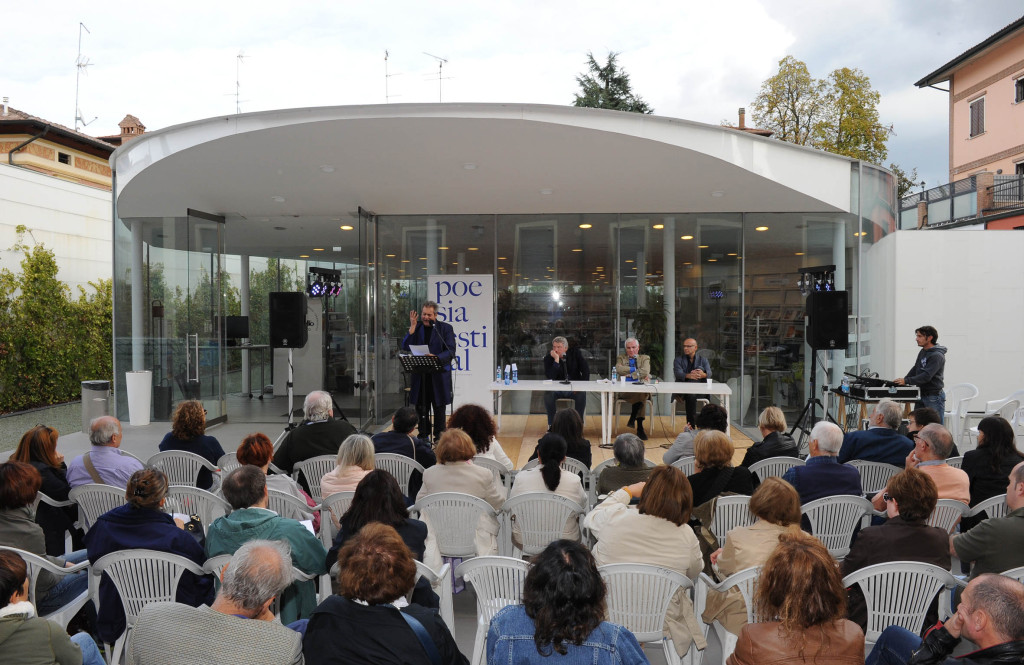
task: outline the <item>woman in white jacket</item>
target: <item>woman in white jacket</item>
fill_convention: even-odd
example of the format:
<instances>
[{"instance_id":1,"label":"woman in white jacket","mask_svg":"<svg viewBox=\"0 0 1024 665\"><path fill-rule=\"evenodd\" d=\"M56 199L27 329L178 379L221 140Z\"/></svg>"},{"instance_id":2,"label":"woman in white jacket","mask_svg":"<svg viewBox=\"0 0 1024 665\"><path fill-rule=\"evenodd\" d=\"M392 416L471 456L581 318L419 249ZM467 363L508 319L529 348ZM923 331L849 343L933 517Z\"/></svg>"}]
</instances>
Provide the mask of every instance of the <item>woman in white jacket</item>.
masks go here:
<instances>
[{"instance_id":1,"label":"woman in white jacket","mask_svg":"<svg viewBox=\"0 0 1024 665\"><path fill-rule=\"evenodd\" d=\"M697 537L687 523L692 509L692 491L684 473L674 466L657 466L648 480L616 490L586 516L584 524L598 540L592 551L599 565L614 563L638 563L656 565L682 573L694 581L704 566ZM684 655L693 641L699 649L705 649L706 642L695 617L692 604L685 592L681 590L672 600L665 622L665 635L673 640L678 654ZM635 507L628 506L633 496L639 496L639 504Z\"/></svg>"}]
</instances>

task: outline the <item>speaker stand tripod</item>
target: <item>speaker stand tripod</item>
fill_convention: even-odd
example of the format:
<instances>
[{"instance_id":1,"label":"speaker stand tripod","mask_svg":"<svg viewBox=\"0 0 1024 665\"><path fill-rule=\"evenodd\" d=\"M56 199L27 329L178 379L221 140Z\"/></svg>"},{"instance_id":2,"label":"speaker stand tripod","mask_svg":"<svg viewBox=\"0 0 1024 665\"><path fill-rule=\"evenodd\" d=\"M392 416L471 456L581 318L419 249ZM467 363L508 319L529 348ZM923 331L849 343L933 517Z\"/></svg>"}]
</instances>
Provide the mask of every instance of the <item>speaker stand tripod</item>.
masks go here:
<instances>
[{"instance_id":1,"label":"speaker stand tripod","mask_svg":"<svg viewBox=\"0 0 1024 665\"><path fill-rule=\"evenodd\" d=\"M288 347L288 370L287 385L288 421L283 431L274 442L273 447L275 452L286 435L298 425L294 421L293 401L294 397L293 382L293 349Z\"/></svg>"},{"instance_id":2,"label":"speaker stand tripod","mask_svg":"<svg viewBox=\"0 0 1024 665\"><path fill-rule=\"evenodd\" d=\"M798 452L805 453L804 445L808 438L811 430L818 421L815 412L815 406L821 407L823 415L822 419L838 424L830 415L816 393L816 384L817 364L819 349L812 350L813 356L809 381L809 395L804 407L789 433L791 438L798 429L802 432L797 440Z\"/></svg>"}]
</instances>

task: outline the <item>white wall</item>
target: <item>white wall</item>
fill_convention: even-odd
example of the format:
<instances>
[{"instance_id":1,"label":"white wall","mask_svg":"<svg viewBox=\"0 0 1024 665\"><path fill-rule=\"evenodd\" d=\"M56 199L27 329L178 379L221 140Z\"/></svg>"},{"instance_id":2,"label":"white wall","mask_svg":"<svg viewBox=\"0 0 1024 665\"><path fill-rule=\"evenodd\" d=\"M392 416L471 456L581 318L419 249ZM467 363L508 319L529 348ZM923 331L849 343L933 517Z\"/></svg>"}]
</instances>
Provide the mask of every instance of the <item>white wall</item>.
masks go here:
<instances>
[{"instance_id":1,"label":"white wall","mask_svg":"<svg viewBox=\"0 0 1024 665\"><path fill-rule=\"evenodd\" d=\"M914 337L914 328L932 324L939 333L939 344L948 347L945 371L945 388L964 382L974 383L981 392L971 405L972 410L982 409L985 401L996 400L1024 387L1024 233L1013 231L949 231L900 231L890 235L868 249L863 256L862 302L871 335L871 368L885 378L905 375L914 363L918 350Z\"/></svg>"},{"instance_id":2,"label":"white wall","mask_svg":"<svg viewBox=\"0 0 1024 665\"><path fill-rule=\"evenodd\" d=\"M7 250L16 242L16 226L23 225L32 231L23 238L29 246L39 243L54 252L59 269L58 278L70 286L72 296L77 297L79 284L91 292L87 282L108 278L112 276L112 214L111 193L3 163L0 167L0 266L19 273L22 254Z\"/></svg>"}]
</instances>

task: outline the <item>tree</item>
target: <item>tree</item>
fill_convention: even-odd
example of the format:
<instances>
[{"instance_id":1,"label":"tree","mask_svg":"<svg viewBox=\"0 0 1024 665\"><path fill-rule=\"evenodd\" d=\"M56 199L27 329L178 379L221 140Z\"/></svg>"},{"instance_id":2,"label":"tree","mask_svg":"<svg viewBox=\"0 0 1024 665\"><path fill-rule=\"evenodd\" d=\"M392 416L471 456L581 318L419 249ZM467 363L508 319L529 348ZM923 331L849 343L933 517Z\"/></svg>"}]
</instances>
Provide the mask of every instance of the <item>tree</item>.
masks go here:
<instances>
[{"instance_id":1,"label":"tree","mask_svg":"<svg viewBox=\"0 0 1024 665\"><path fill-rule=\"evenodd\" d=\"M912 187L923 186L923 182L918 181L918 173L916 167L911 168L909 172L904 170L898 165L894 163L890 163L888 167L896 177L897 181L897 198L901 199L911 193Z\"/></svg>"},{"instance_id":2,"label":"tree","mask_svg":"<svg viewBox=\"0 0 1024 665\"><path fill-rule=\"evenodd\" d=\"M834 70L824 81L812 78L805 63L787 55L779 63L779 72L763 82L760 90L751 107L752 117L757 126L774 131L774 138L827 151L876 164L882 164L887 156L887 140L893 128L881 124L877 108L881 95L871 87L870 78L859 69L841 68Z\"/></svg>"},{"instance_id":3,"label":"tree","mask_svg":"<svg viewBox=\"0 0 1024 665\"><path fill-rule=\"evenodd\" d=\"M576 79L582 91L575 95L574 105L578 107L600 108L648 114L653 113L653 109L631 90L629 75L617 65L618 52L609 52L605 66L599 65L592 52L588 52L587 57L588 73L578 75Z\"/></svg>"}]
</instances>

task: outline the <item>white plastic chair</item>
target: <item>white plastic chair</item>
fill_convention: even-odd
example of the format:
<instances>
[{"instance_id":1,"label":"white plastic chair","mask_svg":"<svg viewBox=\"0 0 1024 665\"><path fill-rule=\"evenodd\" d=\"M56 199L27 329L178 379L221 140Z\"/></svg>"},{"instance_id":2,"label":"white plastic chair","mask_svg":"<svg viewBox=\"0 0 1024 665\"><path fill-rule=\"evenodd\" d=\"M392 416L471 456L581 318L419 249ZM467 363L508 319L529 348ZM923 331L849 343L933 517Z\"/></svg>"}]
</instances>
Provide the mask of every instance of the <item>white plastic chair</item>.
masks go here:
<instances>
[{"instance_id":1,"label":"white plastic chair","mask_svg":"<svg viewBox=\"0 0 1024 665\"><path fill-rule=\"evenodd\" d=\"M898 561L871 565L843 577L843 587L859 586L864 596L867 613L867 628L865 632L865 640L868 645L873 645L883 630L892 625L898 625L916 634L920 632L927 612L934 598L938 595L939 620L945 620L951 613L951 594L942 590L952 590L958 583L949 571L927 563L904 561Z\"/></svg>"},{"instance_id":2,"label":"white plastic chair","mask_svg":"<svg viewBox=\"0 0 1024 665\"><path fill-rule=\"evenodd\" d=\"M584 483L588 494L588 510L596 505L598 496L597 490L601 473L607 468L618 465L618 461L614 457L601 462L594 467L590 473L590 478L588 483ZM644 458L644 466L647 468L653 468L658 465L650 459Z\"/></svg>"},{"instance_id":3,"label":"white plastic chair","mask_svg":"<svg viewBox=\"0 0 1024 665\"><path fill-rule=\"evenodd\" d=\"M967 416L971 401L979 395L979 390L975 385L967 383L953 385L946 393L946 403L951 408L942 414L945 427L952 433L955 442L959 447L966 431Z\"/></svg>"},{"instance_id":4,"label":"white plastic chair","mask_svg":"<svg viewBox=\"0 0 1024 665\"><path fill-rule=\"evenodd\" d=\"M948 466L959 469L962 468L963 456L959 456L955 457L951 457L946 459L945 461Z\"/></svg>"},{"instance_id":5,"label":"white plastic chair","mask_svg":"<svg viewBox=\"0 0 1024 665\"><path fill-rule=\"evenodd\" d=\"M185 571L201 576L205 574L204 569L185 557L164 552L144 549L133 549L111 553L101 558L92 566L89 581L89 593L96 603L99 612L99 587L101 576L106 573L116 588L121 601L126 619L126 630L112 645L106 645L110 663L119 663L128 636L141 610L148 604L154 602L174 602L178 585Z\"/></svg>"},{"instance_id":6,"label":"white plastic chair","mask_svg":"<svg viewBox=\"0 0 1024 665\"><path fill-rule=\"evenodd\" d=\"M585 464L574 458L566 457L559 465L561 469L570 472L579 476L589 502L585 508L588 510L594 505L596 496L596 486L592 472ZM540 465L539 458L535 458L526 463L520 471L524 471L535 468Z\"/></svg>"},{"instance_id":7,"label":"white plastic chair","mask_svg":"<svg viewBox=\"0 0 1024 665\"><path fill-rule=\"evenodd\" d=\"M295 464L293 468L293 478L298 483L304 475L311 497L318 503L322 501L321 482L324 475L336 468L336 455L322 455L306 459Z\"/></svg>"},{"instance_id":8,"label":"white plastic chair","mask_svg":"<svg viewBox=\"0 0 1024 665\"><path fill-rule=\"evenodd\" d=\"M926 522L928 525L940 528L951 534L964 516L969 513L969 507L961 501L952 499L938 499L935 509L932 512Z\"/></svg>"},{"instance_id":9,"label":"white plastic chair","mask_svg":"<svg viewBox=\"0 0 1024 665\"><path fill-rule=\"evenodd\" d=\"M681 661L672 638L664 635L665 616L675 594L682 588L693 599L693 582L683 574L660 566L634 563L603 564L598 569L606 585L607 621L626 627L642 643L661 643L667 664L679 665ZM696 648L692 643L687 653L688 661L692 663L696 661Z\"/></svg>"},{"instance_id":10,"label":"white plastic chair","mask_svg":"<svg viewBox=\"0 0 1024 665\"><path fill-rule=\"evenodd\" d=\"M714 516L710 530L718 539L720 546L724 546L728 531L740 527L749 526L754 523L755 518L749 509L750 496L740 495L718 497Z\"/></svg>"},{"instance_id":11,"label":"white plastic chair","mask_svg":"<svg viewBox=\"0 0 1024 665\"><path fill-rule=\"evenodd\" d=\"M473 464L490 470L495 477L504 489L505 498L511 488L512 482L514 477L514 473L510 471L501 463L494 459L477 455L472 460Z\"/></svg>"},{"instance_id":12,"label":"white plastic chair","mask_svg":"<svg viewBox=\"0 0 1024 665\"><path fill-rule=\"evenodd\" d=\"M685 400L673 400L669 402L670 420L670 429L675 432L676 426L677 407L681 405L685 406ZM704 398L699 398L696 402L695 413L699 413L703 407L709 404L709 400ZM695 423L687 423L691 425L695 427Z\"/></svg>"},{"instance_id":13,"label":"white plastic chair","mask_svg":"<svg viewBox=\"0 0 1024 665\"><path fill-rule=\"evenodd\" d=\"M69 499L77 504L79 509L79 526L86 532L100 515L127 503L126 490L116 486L101 484L84 484L71 489L69 493Z\"/></svg>"},{"instance_id":14,"label":"white plastic chair","mask_svg":"<svg viewBox=\"0 0 1024 665\"><path fill-rule=\"evenodd\" d=\"M6 550L18 554L26 562L29 585L29 601L38 609L41 598L37 595L37 583L40 573L45 570L57 577L61 577L72 574L88 569L89 565L87 560L69 567L65 567L55 564L41 556L17 548L6 546L0 546L0 550ZM65 629L70 621L77 613L91 598L90 591L86 590L60 608L40 617L57 623Z\"/></svg>"},{"instance_id":15,"label":"white plastic chair","mask_svg":"<svg viewBox=\"0 0 1024 665\"><path fill-rule=\"evenodd\" d=\"M1024 583L1024 566L1005 571L1000 574L1005 576L1010 577L1020 582Z\"/></svg>"},{"instance_id":16,"label":"white plastic chair","mask_svg":"<svg viewBox=\"0 0 1024 665\"><path fill-rule=\"evenodd\" d=\"M412 458L402 455L391 453L377 453L374 458L375 462L375 468L388 471L397 481L404 495L409 496L409 481L411 476L414 471L418 471L422 474L424 470L423 466Z\"/></svg>"},{"instance_id":17,"label":"white plastic chair","mask_svg":"<svg viewBox=\"0 0 1024 665\"><path fill-rule=\"evenodd\" d=\"M304 500L287 493L272 489L268 489L268 509L278 514L279 516L299 521L308 520L310 513L316 512L320 509L320 505L310 506Z\"/></svg>"},{"instance_id":18,"label":"white plastic chair","mask_svg":"<svg viewBox=\"0 0 1024 665\"><path fill-rule=\"evenodd\" d=\"M835 559L842 560L849 552L854 531L858 525L869 526L873 508L871 502L861 496L847 495L833 495L808 502L802 506L801 513L806 516L811 527L811 533L823 543Z\"/></svg>"},{"instance_id":19,"label":"white plastic chair","mask_svg":"<svg viewBox=\"0 0 1024 665\"><path fill-rule=\"evenodd\" d=\"M1010 422L1012 427L1016 419L1016 413L1021 407L1021 399L1024 399L1024 391L1019 391L1008 398L987 403L986 411L983 417L992 416L998 416ZM965 452L977 448L978 428L976 424L968 429L969 436L964 447L960 448L960 452ZM988 410L990 406L993 410Z\"/></svg>"},{"instance_id":20,"label":"white plastic chair","mask_svg":"<svg viewBox=\"0 0 1024 665\"><path fill-rule=\"evenodd\" d=\"M525 561L517 558L494 556L483 556L462 562L453 573L457 577L462 577L473 586L477 605L477 626L470 665L482 665L484 661L484 653L487 633L491 620L497 612L507 606L520 604L528 565Z\"/></svg>"},{"instance_id":21,"label":"white plastic chair","mask_svg":"<svg viewBox=\"0 0 1024 665\"><path fill-rule=\"evenodd\" d=\"M236 452L229 452L219 458L217 465L221 470L222 476L227 476L230 472L242 465L238 460Z\"/></svg>"},{"instance_id":22,"label":"white plastic chair","mask_svg":"<svg viewBox=\"0 0 1024 665\"><path fill-rule=\"evenodd\" d=\"M437 572L419 560L415 561L418 577L424 577L439 594L439 614L454 636L455 629L453 603L453 593L452 586L448 581L450 574L451 563L445 562ZM410 590L408 599L411 599L412 590Z\"/></svg>"},{"instance_id":23,"label":"white plastic chair","mask_svg":"<svg viewBox=\"0 0 1024 665\"><path fill-rule=\"evenodd\" d=\"M884 489L892 477L904 469L890 464L859 459L855 459L845 463L856 468L860 472L862 488L866 495L872 495Z\"/></svg>"},{"instance_id":24,"label":"white plastic chair","mask_svg":"<svg viewBox=\"0 0 1024 665\"><path fill-rule=\"evenodd\" d=\"M350 490L349 492L340 492L329 495L320 505L320 538L326 549L330 549L337 533L336 522L340 523L341 518L351 505L355 492Z\"/></svg>"},{"instance_id":25,"label":"white plastic chair","mask_svg":"<svg viewBox=\"0 0 1024 665\"><path fill-rule=\"evenodd\" d=\"M632 404L621 398L615 399L613 426L613 432L619 430L619 422L622 416L622 409L624 405L629 405L628 408L632 409ZM650 419L654 414L654 405L652 396L647 396L645 400L646 404L645 412L646 414L645 418Z\"/></svg>"},{"instance_id":26,"label":"white plastic chair","mask_svg":"<svg viewBox=\"0 0 1024 665\"><path fill-rule=\"evenodd\" d=\"M64 501L58 501L52 498L40 491L38 491L33 502L33 510L37 512L39 504L43 503L55 508L75 507L77 504L73 501L69 499ZM65 553L70 553L72 550L72 535L70 529L74 529L76 525L64 530L65 536L64 541L65 549Z\"/></svg>"},{"instance_id":27,"label":"white plastic chair","mask_svg":"<svg viewBox=\"0 0 1024 665\"><path fill-rule=\"evenodd\" d=\"M552 542L561 538L568 522L576 521L578 529L580 519L584 512L584 507L571 499L557 494L546 492L527 492L507 500L502 507L501 512L507 521L506 535L510 538L514 528L518 533L522 543L521 550L523 555L532 556L540 553Z\"/></svg>"},{"instance_id":28,"label":"white plastic chair","mask_svg":"<svg viewBox=\"0 0 1024 665\"><path fill-rule=\"evenodd\" d=\"M1004 517L1007 513L1008 509L1005 496L1003 493L982 501L977 504L967 512L967 516L974 517L982 513L986 514L988 519L1000 517Z\"/></svg>"},{"instance_id":29,"label":"white plastic chair","mask_svg":"<svg viewBox=\"0 0 1024 665\"><path fill-rule=\"evenodd\" d=\"M778 456L764 459L752 464L749 468L750 473L756 475L760 482L764 482L767 477L781 477L792 467L805 465L805 461L795 457L785 456Z\"/></svg>"},{"instance_id":30,"label":"white plastic chair","mask_svg":"<svg viewBox=\"0 0 1024 665\"><path fill-rule=\"evenodd\" d=\"M475 536L479 519L483 514L497 520L498 514L487 501L468 494L452 492L441 492L421 497L410 511L426 517L430 528L435 537L441 556L456 558L468 558L476 556Z\"/></svg>"},{"instance_id":31,"label":"white plastic chair","mask_svg":"<svg viewBox=\"0 0 1024 665\"><path fill-rule=\"evenodd\" d=\"M761 570L759 566L745 569L737 572L718 583L714 582L706 573L700 573L695 591L695 613L698 618L702 616L707 600L707 594L709 590L713 590L724 595L734 588L738 591L743 599L746 611L748 623L755 623L754 604L753 599ZM709 624L704 624L705 637L710 630L714 630L723 649L720 662L724 663L735 648L735 638L716 620Z\"/></svg>"},{"instance_id":32,"label":"white plastic chair","mask_svg":"<svg viewBox=\"0 0 1024 665\"><path fill-rule=\"evenodd\" d=\"M695 474L695 456L688 456L677 459L670 465L680 469L688 477Z\"/></svg>"},{"instance_id":33,"label":"white plastic chair","mask_svg":"<svg viewBox=\"0 0 1024 665\"><path fill-rule=\"evenodd\" d=\"M176 501L182 512L186 514L199 516L205 533L214 520L231 512L231 506L226 500L208 491L200 489L194 486L180 485L171 485L167 491L167 499Z\"/></svg>"},{"instance_id":34,"label":"white plastic chair","mask_svg":"<svg viewBox=\"0 0 1024 665\"><path fill-rule=\"evenodd\" d=\"M215 490L219 485L220 479L218 467L199 455L185 451L167 451L156 453L147 460L146 465L161 471L166 475L169 485L185 485L196 486L199 473L204 468L210 471L213 475L213 484L211 488Z\"/></svg>"}]
</instances>

